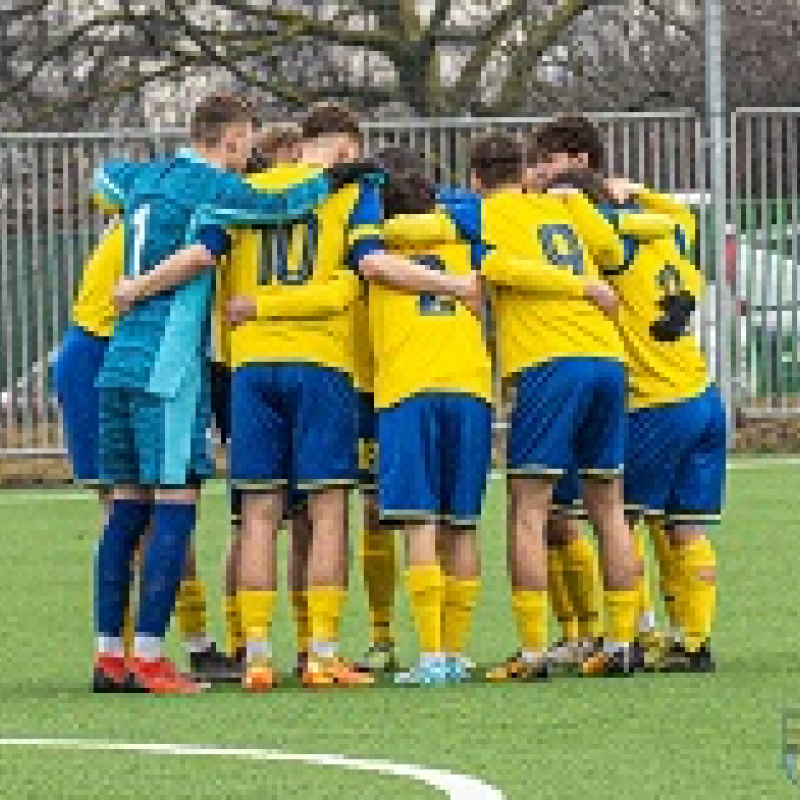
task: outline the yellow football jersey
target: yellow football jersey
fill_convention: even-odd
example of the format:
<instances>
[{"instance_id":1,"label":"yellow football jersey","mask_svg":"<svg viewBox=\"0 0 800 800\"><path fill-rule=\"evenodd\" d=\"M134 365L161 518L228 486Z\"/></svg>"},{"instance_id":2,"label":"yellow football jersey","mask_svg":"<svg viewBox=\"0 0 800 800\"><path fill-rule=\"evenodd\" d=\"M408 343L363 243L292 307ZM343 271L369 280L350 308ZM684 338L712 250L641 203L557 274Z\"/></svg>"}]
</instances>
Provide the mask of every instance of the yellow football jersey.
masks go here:
<instances>
[{"instance_id":1,"label":"yellow football jersey","mask_svg":"<svg viewBox=\"0 0 800 800\"><path fill-rule=\"evenodd\" d=\"M116 315L113 299L114 287L122 276L124 259L124 226L116 223L103 236L84 267L78 293L72 308L72 320L74 324L99 337L107 338L111 336Z\"/></svg>"},{"instance_id":2,"label":"yellow football jersey","mask_svg":"<svg viewBox=\"0 0 800 800\"><path fill-rule=\"evenodd\" d=\"M352 376L354 367L352 306L359 292L359 279L346 263L352 228L357 224L365 232L378 230L363 218L356 222L364 190L359 185L347 186L326 200L308 220L284 228L240 229L233 231L228 288L231 296L247 295L256 301L257 319L235 327L230 334L231 365L234 369L248 363L284 361L312 363L341 370ZM251 184L259 188L280 189L305 179L319 168L300 164L282 165L250 177Z\"/></svg>"},{"instance_id":3,"label":"yellow football jersey","mask_svg":"<svg viewBox=\"0 0 800 800\"><path fill-rule=\"evenodd\" d=\"M227 322L226 311L227 300L231 298L230 283L230 257L226 255L220 259L216 276L215 293L215 301L213 311L213 329L212 356L216 361L229 367L231 363L231 328Z\"/></svg>"},{"instance_id":4,"label":"yellow football jersey","mask_svg":"<svg viewBox=\"0 0 800 800\"><path fill-rule=\"evenodd\" d=\"M618 327L625 347L628 372L628 404L631 409L664 405L693 397L704 391L708 384L706 364L691 327L692 312L704 289L703 277L687 255L695 234L693 217L683 211L670 220L671 224L659 236L625 235L626 259L619 268L604 271L605 278L614 286L619 298ZM639 227L637 218L651 215L621 210L617 229L624 234ZM662 213L667 210L666 201L647 204Z\"/></svg>"},{"instance_id":5,"label":"yellow football jersey","mask_svg":"<svg viewBox=\"0 0 800 800\"><path fill-rule=\"evenodd\" d=\"M362 286L353 305L353 334L354 364L353 381L356 388L364 393L374 393L374 358L372 336L369 311L369 292L367 286Z\"/></svg>"},{"instance_id":6,"label":"yellow football jersey","mask_svg":"<svg viewBox=\"0 0 800 800\"><path fill-rule=\"evenodd\" d=\"M584 296L586 281L599 278L598 258L605 264L620 263L623 257L621 243L613 228L582 195L561 196L499 192L490 196L482 203L481 214L482 239L494 251L484 260L482 272L493 285L493 310L498 330L497 341L501 375L506 378L522 370L556 358L573 357L600 357L624 360L623 346L615 323Z\"/></svg>"},{"instance_id":7,"label":"yellow football jersey","mask_svg":"<svg viewBox=\"0 0 800 800\"><path fill-rule=\"evenodd\" d=\"M468 394L492 402L491 365L480 322L462 303L450 298L403 292L373 281L369 287L369 309L373 339L375 366L375 404L378 409L386 408L407 398L425 392L450 392ZM413 239L415 220L432 215L410 215L387 222L395 234L405 225L401 246L393 245L393 236L383 236L387 249L427 265L431 268L453 274L468 274L472 269L471 247L461 239L444 212L436 212L447 224L447 237L434 245L429 239L415 245Z\"/></svg>"}]
</instances>

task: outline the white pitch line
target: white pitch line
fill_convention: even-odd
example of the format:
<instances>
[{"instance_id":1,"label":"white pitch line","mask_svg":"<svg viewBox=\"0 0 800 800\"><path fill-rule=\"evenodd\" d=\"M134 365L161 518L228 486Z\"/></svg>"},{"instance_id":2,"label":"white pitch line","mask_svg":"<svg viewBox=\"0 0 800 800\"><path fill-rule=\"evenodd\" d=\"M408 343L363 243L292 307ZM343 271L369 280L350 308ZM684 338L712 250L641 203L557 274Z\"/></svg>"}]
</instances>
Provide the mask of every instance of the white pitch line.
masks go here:
<instances>
[{"instance_id":1,"label":"white pitch line","mask_svg":"<svg viewBox=\"0 0 800 800\"><path fill-rule=\"evenodd\" d=\"M497 789L475 778L440 770L379 760L353 758L332 754L304 754L286 753L274 750L226 748L208 746L152 743L131 743L74 739L1 738L0 747L7 746L32 747L46 749L115 752L133 752L165 756L214 756L266 761L300 762L320 766L334 766L362 772L370 772L407 778L423 783L442 792L451 800L504 800L504 795Z\"/></svg>"}]
</instances>

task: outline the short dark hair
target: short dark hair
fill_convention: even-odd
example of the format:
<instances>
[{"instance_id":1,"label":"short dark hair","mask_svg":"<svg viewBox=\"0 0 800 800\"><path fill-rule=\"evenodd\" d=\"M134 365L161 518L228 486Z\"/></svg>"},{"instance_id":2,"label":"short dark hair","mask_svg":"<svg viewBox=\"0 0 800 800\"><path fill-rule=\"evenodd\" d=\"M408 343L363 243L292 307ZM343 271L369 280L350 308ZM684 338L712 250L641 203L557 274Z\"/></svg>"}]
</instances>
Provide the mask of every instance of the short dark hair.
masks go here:
<instances>
[{"instance_id":1,"label":"short dark hair","mask_svg":"<svg viewBox=\"0 0 800 800\"><path fill-rule=\"evenodd\" d=\"M301 136L299 128L291 124L287 125L275 125L260 133L256 138L253 154L248 165L248 171L254 172L268 169L276 165L279 151L286 148L291 148L299 143Z\"/></svg>"},{"instance_id":2,"label":"short dark hair","mask_svg":"<svg viewBox=\"0 0 800 800\"><path fill-rule=\"evenodd\" d=\"M606 190L603 175L591 169L576 169L566 170L553 178L545 189L560 187L567 187L580 190L592 203L605 203L612 202L612 199Z\"/></svg>"},{"instance_id":3,"label":"short dark hair","mask_svg":"<svg viewBox=\"0 0 800 800\"><path fill-rule=\"evenodd\" d=\"M436 191L433 183L425 174L423 161L419 154L407 148L399 146L389 146L379 151L374 158L387 171L389 178L382 188L382 197L384 214L388 218L402 214L426 213L436 205Z\"/></svg>"},{"instance_id":4,"label":"short dark hair","mask_svg":"<svg viewBox=\"0 0 800 800\"><path fill-rule=\"evenodd\" d=\"M505 184L521 182L524 164L524 152L523 145L517 137L504 133L492 133L480 137L472 143L470 151L470 167L486 189L492 189Z\"/></svg>"},{"instance_id":5,"label":"short dark hair","mask_svg":"<svg viewBox=\"0 0 800 800\"><path fill-rule=\"evenodd\" d=\"M226 127L232 124L254 122L254 110L250 102L243 96L226 93L216 93L207 96L198 102L194 109L190 124L190 135L191 141L208 146L214 146L220 143Z\"/></svg>"},{"instance_id":6,"label":"short dark hair","mask_svg":"<svg viewBox=\"0 0 800 800\"><path fill-rule=\"evenodd\" d=\"M597 171L603 170L605 150L600 130L584 115L564 115L542 125L534 131L530 144L531 153L539 160L558 153L574 155L586 154L588 158L588 168Z\"/></svg>"},{"instance_id":7,"label":"short dark hair","mask_svg":"<svg viewBox=\"0 0 800 800\"><path fill-rule=\"evenodd\" d=\"M363 139L357 115L344 105L335 103L325 102L314 105L305 115L300 124L301 133L303 140L311 140L328 135L346 135L360 142Z\"/></svg>"}]
</instances>

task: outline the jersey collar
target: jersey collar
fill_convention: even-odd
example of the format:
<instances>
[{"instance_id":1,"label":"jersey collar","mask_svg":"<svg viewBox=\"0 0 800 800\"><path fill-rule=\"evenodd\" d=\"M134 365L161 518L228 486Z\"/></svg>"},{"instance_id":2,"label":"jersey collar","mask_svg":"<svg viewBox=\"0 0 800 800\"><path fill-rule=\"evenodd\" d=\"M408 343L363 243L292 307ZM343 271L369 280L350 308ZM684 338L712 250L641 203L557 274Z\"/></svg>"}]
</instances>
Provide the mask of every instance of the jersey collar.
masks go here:
<instances>
[{"instance_id":1,"label":"jersey collar","mask_svg":"<svg viewBox=\"0 0 800 800\"><path fill-rule=\"evenodd\" d=\"M176 157L190 161L197 164L202 164L204 165L220 171L224 171L220 166L212 163L205 159L198 153L189 147L183 146L176 151Z\"/></svg>"}]
</instances>

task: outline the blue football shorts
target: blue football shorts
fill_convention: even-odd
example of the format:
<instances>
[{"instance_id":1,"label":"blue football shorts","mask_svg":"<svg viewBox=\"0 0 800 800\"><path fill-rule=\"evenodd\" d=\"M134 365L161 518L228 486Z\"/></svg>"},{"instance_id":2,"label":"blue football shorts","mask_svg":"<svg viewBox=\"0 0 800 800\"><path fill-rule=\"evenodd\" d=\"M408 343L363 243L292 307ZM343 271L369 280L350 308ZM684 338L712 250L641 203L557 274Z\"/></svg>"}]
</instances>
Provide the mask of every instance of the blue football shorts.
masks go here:
<instances>
[{"instance_id":1,"label":"blue football shorts","mask_svg":"<svg viewBox=\"0 0 800 800\"><path fill-rule=\"evenodd\" d=\"M625 426L625 371L622 363L614 359L596 358L558 358L522 371L514 377L514 405L511 417L507 459L509 476L550 477L556 478L574 469L582 476L605 478L621 474L624 460Z\"/></svg>"},{"instance_id":2,"label":"blue football shorts","mask_svg":"<svg viewBox=\"0 0 800 800\"><path fill-rule=\"evenodd\" d=\"M624 487L626 506L630 511L652 516L663 516L672 524L702 524L718 522L724 501L727 449L725 408L718 389L712 386L696 397L667 405L636 410L628 413L626 439L626 465Z\"/></svg>"},{"instance_id":3,"label":"blue football shorts","mask_svg":"<svg viewBox=\"0 0 800 800\"><path fill-rule=\"evenodd\" d=\"M101 370L109 339L89 333L79 326L72 326L65 334L53 365L53 380L56 396L61 407L63 428L68 453L75 482L87 484L100 484L99 433L99 391L94 384Z\"/></svg>"},{"instance_id":4,"label":"blue football shorts","mask_svg":"<svg viewBox=\"0 0 800 800\"><path fill-rule=\"evenodd\" d=\"M484 400L464 394L430 392L414 396L378 413L378 501L381 520L406 521L435 520L458 526L475 526L480 518L491 458L492 408Z\"/></svg>"},{"instance_id":5,"label":"blue football shorts","mask_svg":"<svg viewBox=\"0 0 800 800\"><path fill-rule=\"evenodd\" d=\"M313 364L272 363L246 365L234 370L232 385L232 421L229 466L232 483L243 489L262 490L278 486L288 487L291 492L315 489L332 485L350 486L356 482L357 403L356 394L349 376L337 370Z\"/></svg>"}]
</instances>

